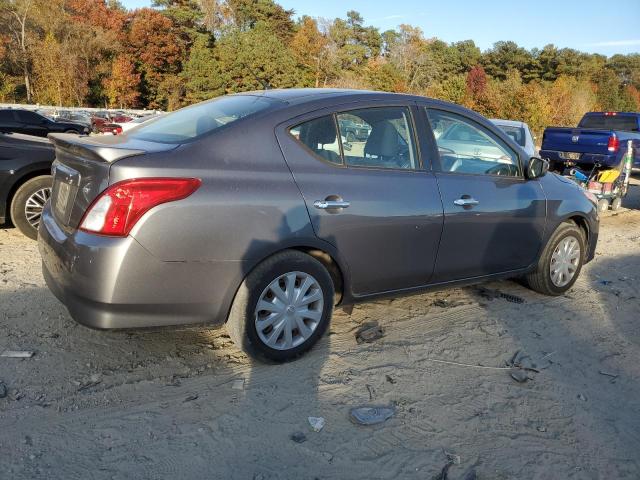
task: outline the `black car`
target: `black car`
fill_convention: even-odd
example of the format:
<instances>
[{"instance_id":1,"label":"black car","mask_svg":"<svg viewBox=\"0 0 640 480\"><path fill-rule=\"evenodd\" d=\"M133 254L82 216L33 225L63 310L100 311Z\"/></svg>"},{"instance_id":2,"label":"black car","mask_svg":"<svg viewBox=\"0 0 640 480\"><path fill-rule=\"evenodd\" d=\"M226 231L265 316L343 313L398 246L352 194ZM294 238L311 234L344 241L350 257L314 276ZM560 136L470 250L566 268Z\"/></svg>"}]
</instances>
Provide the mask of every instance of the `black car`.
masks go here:
<instances>
[{"instance_id":1,"label":"black car","mask_svg":"<svg viewBox=\"0 0 640 480\"><path fill-rule=\"evenodd\" d=\"M371 131L371 127L368 125L356 122L348 118L344 118L339 120L339 124L341 131L345 137L347 142L366 141Z\"/></svg>"},{"instance_id":2,"label":"black car","mask_svg":"<svg viewBox=\"0 0 640 480\"><path fill-rule=\"evenodd\" d=\"M2 109L0 112L0 132L5 133L18 133L42 137L46 137L49 133L89 133L90 128L77 122L59 121L55 121L33 111L21 109Z\"/></svg>"},{"instance_id":3,"label":"black car","mask_svg":"<svg viewBox=\"0 0 640 480\"><path fill-rule=\"evenodd\" d=\"M5 224L9 218L16 227L29 238L36 239L38 227L43 207L50 195L51 189L51 165L54 159L54 147L46 138L17 134L0 133L0 225Z\"/></svg>"}]
</instances>

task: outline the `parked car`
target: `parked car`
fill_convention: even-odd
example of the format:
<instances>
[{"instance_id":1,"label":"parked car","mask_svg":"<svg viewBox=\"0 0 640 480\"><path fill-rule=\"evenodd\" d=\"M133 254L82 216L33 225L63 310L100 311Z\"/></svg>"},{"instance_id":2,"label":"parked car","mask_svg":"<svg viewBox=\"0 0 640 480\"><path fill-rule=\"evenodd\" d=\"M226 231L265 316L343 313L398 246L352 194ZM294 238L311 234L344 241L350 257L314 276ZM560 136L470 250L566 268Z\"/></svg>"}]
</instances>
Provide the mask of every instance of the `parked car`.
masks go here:
<instances>
[{"instance_id":1,"label":"parked car","mask_svg":"<svg viewBox=\"0 0 640 480\"><path fill-rule=\"evenodd\" d=\"M125 133L141 124L158 117L158 115L148 115L135 118L128 122L120 124L122 131L121 133Z\"/></svg>"},{"instance_id":2,"label":"parked car","mask_svg":"<svg viewBox=\"0 0 640 480\"><path fill-rule=\"evenodd\" d=\"M530 130L529 126L525 122L501 119L491 119L492 122L500 128L508 135L531 157L538 155L535 145L535 139Z\"/></svg>"},{"instance_id":3,"label":"parked car","mask_svg":"<svg viewBox=\"0 0 640 480\"><path fill-rule=\"evenodd\" d=\"M109 122L105 122L95 128L95 133L100 133L110 135L120 135L123 131L122 126L119 124Z\"/></svg>"},{"instance_id":4,"label":"parked car","mask_svg":"<svg viewBox=\"0 0 640 480\"><path fill-rule=\"evenodd\" d=\"M627 152L627 142L631 139L633 147L633 168L640 168L640 112L590 112L585 114L576 128L549 127L545 129L540 154L543 158L548 159L553 170L561 171L568 167L577 166L588 170L597 164L606 167L616 167L620 165Z\"/></svg>"},{"instance_id":5,"label":"parked car","mask_svg":"<svg viewBox=\"0 0 640 480\"><path fill-rule=\"evenodd\" d=\"M55 152L52 144L44 138L19 134L12 134L0 133L0 225L5 224L9 219L24 235L36 240L38 227L43 207L50 196L52 179L50 174Z\"/></svg>"},{"instance_id":6,"label":"parked car","mask_svg":"<svg viewBox=\"0 0 640 480\"><path fill-rule=\"evenodd\" d=\"M52 199L44 211L38 240L46 283L78 322L101 329L197 323L226 324L231 337L246 353L279 361L291 359L308 350L325 332L335 305L346 306L384 296L392 296L521 275L532 289L548 295L561 295L574 285L583 264L593 259L599 224L593 198L569 180L546 172L547 162L527 156L510 137L486 119L462 107L418 96L343 90L292 89L225 96L173 112L118 137L82 137L60 134L50 135L57 151ZM478 133L475 152L450 144L442 154L431 125L464 125ZM371 130L362 148L334 148L343 118L356 119ZM496 148L505 159L493 159Z\"/></svg>"},{"instance_id":7,"label":"parked car","mask_svg":"<svg viewBox=\"0 0 640 480\"><path fill-rule=\"evenodd\" d=\"M340 128L342 133L349 142L363 141L367 139L371 130L369 126L361 123L358 123L352 119L348 118L341 118L340 121Z\"/></svg>"},{"instance_id":8,"label":"parked car","mask_svg":"<svg viewBox=\"0 0 640 480\"><path fill-rule=\"evenodd\" d=\"M80 113L72 111L60 111L56 120L59 121L69 121L80 124L89 129L92 129L92 124L91 117L85 114Z\"/></svg>"},{"instance_id":9,"label":"parked car","mask_svg":"<svg viewBox=\"0 0 640 480\"><path fill-rule=\"evenodd\" d=\"M22 109L0 109L0 133L19 133L36 136L45 137L50 133L72 133L76 134L85 133L89 133L89 128L78 123L63 121L55 121L51 119L33 111Z\"/></svg>"},{"instance_id":10,"label":"parked car","mask_svg":"<svg viewBox=\"0 0 640 480\"><path fill-rule=\"evenodd\" d=\"M109 113L105 111L97 111L93 113L91 117L90 117L92 125L92 129L94 132L98 132L100 127L104 124L110 122L111 120Z\"/></svg>"}]
</instances>

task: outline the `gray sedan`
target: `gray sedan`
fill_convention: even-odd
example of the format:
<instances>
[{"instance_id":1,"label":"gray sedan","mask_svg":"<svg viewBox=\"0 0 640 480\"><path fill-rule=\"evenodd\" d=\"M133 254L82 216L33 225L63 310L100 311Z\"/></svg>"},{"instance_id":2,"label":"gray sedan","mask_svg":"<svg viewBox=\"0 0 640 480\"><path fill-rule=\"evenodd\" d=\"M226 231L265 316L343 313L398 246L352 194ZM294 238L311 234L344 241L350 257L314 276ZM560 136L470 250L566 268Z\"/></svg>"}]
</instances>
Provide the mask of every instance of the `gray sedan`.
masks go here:
<instances>
[{"instance_id":1,"label":"gray sedan","mask_svg":"<svg viewBox=\"0 0 640 480\"><path fill-rule=\"evenodd\" d=\"M121 136L91 137L63 134L49 136L56 147L52 196L40 221L39 244L46 283L79 323L103 329L200 323L225 324L238 347L255 356L282 362L307 351L325 332L335 306L500 278L521 277L537 292L558 296L573 286L583 264L593 258L598 232L598 219L593 198L572 183L546 171L546 161L527 156L511 138L486 119L460 106L416 96L345 90L302 89L265 91L226 96L188 107L142 125ZM441 126L472 132L465 147L433 134ZM365 126L366 139L346 147L346 120Z\"/></svg>"}]
</instances>

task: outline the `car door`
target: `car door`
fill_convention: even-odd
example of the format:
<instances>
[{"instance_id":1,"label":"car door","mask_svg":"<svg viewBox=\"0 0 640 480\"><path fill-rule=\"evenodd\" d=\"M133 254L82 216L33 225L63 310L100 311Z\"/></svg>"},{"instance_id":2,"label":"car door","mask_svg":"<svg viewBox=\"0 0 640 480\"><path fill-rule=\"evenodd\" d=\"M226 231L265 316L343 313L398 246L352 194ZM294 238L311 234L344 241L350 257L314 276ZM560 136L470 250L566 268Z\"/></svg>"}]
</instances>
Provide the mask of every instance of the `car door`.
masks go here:
<instances>
[{"instance_id":1,"label":"car door","mask_svg":"<svg viewBox=\"0 0 640 480\"><path fill-rule=\"evenodd\" d=\"M349 267L353 294L359 296L425 285L432 276L442 225L443 212L435 177L427 168L428 163L424 157L420 160L413 119L416 110L405 104L361 106L357 108L318 112L295 119L279 127L277 134L283 153L304 198L316 235L336 247ZM349 128L354 123L361 125L361 135L346 135L351 131L337 131Z\"/></svg>"},{"instance_id":2,"label":"car door","mask_svg":"<svg viewBox=\"0 0 640 480\"><path fill-rule=\"evenodd\" d=\"M43 116L31 111L23 110L15 110L14 112L18 121L20 133L22 133L37 136L46 137L49 131L48 126L48 120Z\"/></svg>"},{"instance_id":3,"label":"car door","mask_svg":"<svg viewBox=\"0 0 640 480\"><path fill-rule=\"evenodd\" d=\"M14 110L10 109L0 109L0 132L7 133L15 132L18 133L19 127L18 121L14 114Z\"/></svg>"},{"instance_id":4,"label":"car door","mask_svg":"<svg viewBox=\"0 0 640 480\"><path fill-rule=\"evenodd\" d=\"M546 199L538 180L525 180L523 172L523 157L502 138L497 128L462 113L437 106L439 108L424 108L437 146L436 177L440 189L444 211L444 225L433 282L452 281L512 271L526 267L535 261L542 244L546 218Z\"/></svg>"}]
</instances>

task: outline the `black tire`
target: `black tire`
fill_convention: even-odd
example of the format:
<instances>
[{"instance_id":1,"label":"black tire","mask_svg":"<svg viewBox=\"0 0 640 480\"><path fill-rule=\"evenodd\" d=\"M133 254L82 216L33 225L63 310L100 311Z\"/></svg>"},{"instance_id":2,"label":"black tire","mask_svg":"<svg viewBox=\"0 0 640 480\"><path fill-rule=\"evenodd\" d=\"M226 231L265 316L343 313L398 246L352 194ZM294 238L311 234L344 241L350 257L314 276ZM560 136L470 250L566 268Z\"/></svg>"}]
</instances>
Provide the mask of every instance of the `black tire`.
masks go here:
<instances>
[{"instance_id":1,"label":"black tire","mask_svg":"<svg viewBox=\"0 0 640 480\"><path fill-rule=\"evenodd\" d=\"M546 245L535 269L525 276L525 283L533 290L539 293L550 296L555 296L562 295L572 287L579 276L584 260L586 252L586 244L585 235L581 228L571 221L560 225L553 234ZM553 283L550 270L551 264L551 258L556 247L568 236L572 236L577 239L580 247L580 254L576 270L572 278L567 284L560 287Z\"/></svg>"},{"instance_id":2,"label":"black tire","mask_svg":"<svg viewBox=\"0 0 640 480\"><path fill-rule=\"evenodd\" d=\"M609 208L609 200L603 198L598 201L597 208L598 212L601 213L607 212Z\"/></svg>"},{"instance_id":3,"label":"black tire","mask_svg":"<svg viewBox=\"0 0 640 480\"><path fill-rule=\"evenodd\" d=\"M78 131L73 129L68 129L70 130L65 130L64 133L71 134L79 134L79 132Z\"/></svg>"},{"instance_id":4,"label":"black tire","mask_svg":"<svg viewBox=\"0 0 640 480\"><path fill-rule=\"evenodd\" d=\"M38 192L48 189L47 199L51 192L52 178L50 175L42 175L30 179L19 187L12 199L10 209L10 213L12 222L24 235L33 240L37 240L37 226L32 225L27 217L26 208L28 200Z\"/></svg>"},{"instance_id":5,"label":"black tire","mask_svg":"<svg viewBox=\"0 0 640 480\"><path fill-rule=\"evenodd\" d=\"M258 265L244 280L237 292L226 324L227 330L231 338L238 347L253 358L278 362L283 362L295 359L310 349L321 338L329 324L332 315L334 303L334 284L328 271L318 260L302 252L294 250L288 250L276 254L268 258ZM311 275L318 283L322 291L323 305L321 318L312 334L302 343L288 350L280 350L269 347L259 337L255 323L257 303L264 291L270 283L279 277L290 272L301 272Z\"/></svg>"},{"instance_id":6,"label":"black tire","mask_svg":"<svg viewBox=\"0 0 640 480\"><path fill-rule=\"evenodd\" d=\"M622 198L620 197L615 197L611 202L611 210L614 211L619 210L619 209L622 205Z\"/></svg>"}]
</instances>

